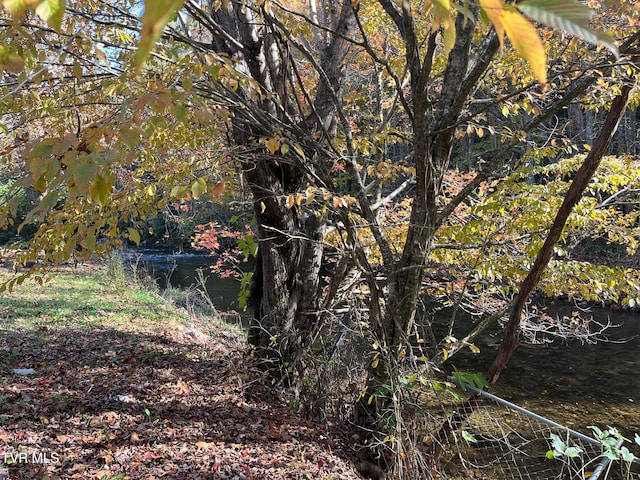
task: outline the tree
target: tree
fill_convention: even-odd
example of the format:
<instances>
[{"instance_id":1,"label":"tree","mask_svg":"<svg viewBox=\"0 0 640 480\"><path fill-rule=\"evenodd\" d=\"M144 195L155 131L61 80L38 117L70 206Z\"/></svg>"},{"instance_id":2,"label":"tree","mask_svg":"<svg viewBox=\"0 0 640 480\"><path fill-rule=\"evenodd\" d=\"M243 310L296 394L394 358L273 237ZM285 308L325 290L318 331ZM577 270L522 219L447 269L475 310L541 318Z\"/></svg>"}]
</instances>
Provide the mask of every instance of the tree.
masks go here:
<instances>
[{"instance_id":1,"label":"tree","mask_svg":"<svg viewBox=\"0 0 640 480\"><path fill-rule=\"evenodd\" d=\"M35 112L29 110L15 125L32 124L31 130L54 124L59 133L20 145L21 157L10 160L30 173L15 184L40 193L39 204L24 221L42 224L23 260L47 251L44 260L62 260L108 249L99 238L117 239L120 227L134 243L141 237L135 225L170 200L219 192L210 187L239 171L251 194L259 246L249 302L254 312L249 337L255 356L274 381L296 386L303 394L309 383L322 380L323 366L314 372L319 336L343 330L335 309L346 304L366 309L363 331L369 344L365 385L358 385L354 418L364 431L373 433L370 444L393 446L400 466L408 459L400 437L387 430L403 426L393 402L401 400L404 386L418 377L400 375L422 361L429 368L438 366L455 350L433 334L428 318L419 315L420 294L438 233L456 224L456 214L475 203L473 195L482 188L496 188L524 158L525 145L537 146L552 118L587 93L608 103L624 75L637 67L626 57L637 50L639 35L632 15L619 27L621 62L614 55L540 28L552 51L562 52L549 66L537 29L523 15L612 48L612 41L588 28L585 6L577 2L527 0L514 6L500 1L459 2L433 1L418 5L408 1L228 2L187 2L172 20L138 78L127 74L141 65L130 53L138 30L152 37L169 18L150 4L145 12L150 31L126 5L88 2L67 12L78 22L60 22L59 34L34 18L19 24L5 22L5 32L47 47L40 59L15 47L3 63L8 72L4 86L20 94L6 111L14 116L30 95L24 85L49 85L56 98ZM494 144L471 164L474 169L449 198L445 194L447 176L462 141L489 136ZM82 25L96 25L97 39L84 36ZM505 35L528 66L508 48L501 49ZM619 12L634 8L629 2L617 2ZM38 62L58 60L42 72ZM331 272L327 283L320 280L323 271ZM356 284L363 298L349 290Z\"/></svg>"}]
</instances>

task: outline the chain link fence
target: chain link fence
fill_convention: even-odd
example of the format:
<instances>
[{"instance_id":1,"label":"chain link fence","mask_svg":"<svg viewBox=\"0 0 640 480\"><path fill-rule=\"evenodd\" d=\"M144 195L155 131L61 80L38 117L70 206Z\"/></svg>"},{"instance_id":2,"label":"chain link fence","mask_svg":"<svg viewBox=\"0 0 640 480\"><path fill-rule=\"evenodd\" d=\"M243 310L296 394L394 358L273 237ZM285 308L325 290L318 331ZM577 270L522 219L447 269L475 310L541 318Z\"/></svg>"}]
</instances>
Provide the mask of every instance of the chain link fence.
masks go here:
<instances>
[{"instance_id":1,"label":"chain link fence","mask_svg":"<svg viewBox=\"0 0 640 480\"><path fill-rule=\"evenodd\" d=\"M570 429L491 394L466 385L469 390L481 396L479 402L473 407L463 428L452 439L447 452L440 460L439 470L442 478L480 480L506 479L531 480L573 480L577 479L600 480L609 479L640 480L640 466L637 461L627 462L613 460L604 455L606 449L601 441Z\"/></svg>"}]
</instances>

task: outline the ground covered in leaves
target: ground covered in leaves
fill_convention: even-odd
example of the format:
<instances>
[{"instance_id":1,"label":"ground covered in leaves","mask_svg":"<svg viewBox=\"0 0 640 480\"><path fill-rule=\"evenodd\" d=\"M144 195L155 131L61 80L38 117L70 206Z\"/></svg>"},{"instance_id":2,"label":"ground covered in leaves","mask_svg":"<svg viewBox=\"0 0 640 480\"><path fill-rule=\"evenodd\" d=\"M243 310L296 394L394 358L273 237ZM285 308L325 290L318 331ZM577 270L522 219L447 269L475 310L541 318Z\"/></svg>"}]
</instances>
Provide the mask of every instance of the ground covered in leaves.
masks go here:
<instances>
[{"instance_id":1,"label":"ground covered in leaves","mask_svg":"<svg viewBox=\"0 0 640 480\"><path fill-rule=\"evenodd\" d=\"M95 272L66 272L44 287L25 285L11 293L0 294L0 479L205 479L358 479L341 436L296 416L284 400L262 385L259 376L245 361L243 334L216 321L179 312L157 295ZM0 272L0 281L8 277Z\"/></svg>"}]
</instances>

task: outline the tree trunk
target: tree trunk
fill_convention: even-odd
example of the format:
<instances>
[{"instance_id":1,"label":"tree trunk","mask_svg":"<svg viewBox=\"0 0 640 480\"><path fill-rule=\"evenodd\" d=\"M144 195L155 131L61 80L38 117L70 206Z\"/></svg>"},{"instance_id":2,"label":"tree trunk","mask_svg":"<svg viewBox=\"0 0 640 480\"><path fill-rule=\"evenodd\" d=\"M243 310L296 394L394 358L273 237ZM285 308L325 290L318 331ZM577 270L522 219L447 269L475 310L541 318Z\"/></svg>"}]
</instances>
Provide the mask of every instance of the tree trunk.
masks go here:
<instances>
[{"instance_id":1,"label":"tree trunk","mask_svg":"<svg viewBox=\"0 0 640 480\"><path fill-rule=\"evenodd\" d=\"M573 102L568 106L569 126L569 133L572 141L578 144L584 144L587 142L585 121L585 114L582 109L581 105L577 102Z\"/></svg>"},{"instance_id":2,"label":"tree trunk","mask_svg":"<svg viewBox=\"0 0 640 480\"><path fill-rule=\"evenodd\" d=\"M237 68L248 75L260 87L252 89L250 85L236 91L242 107L235 110L232 122L234 144L238 145L246 183L252 195L259 249L248 302L253 312L248 337L256 361L278 381L289 384L300 356L304 352L323 317L319 315L323 301L319 278L324 249L323 245L325 224L318 213L295 200L306 187L310 177L305 164L305 155L314 159L316 171L330 186L330 164L323 149L326 143L332 141L336 131L336 113L341 104L341 89L345 74L344 61L351 44L348 39L355 26L354 6L350 0L318 4L311 2L310 14L317 18L319 9L327 14L321 29L314 30L319 59L315 59L307 75L317 75L317 86L310 115L295 99L302 97L311 98L311 93L306 90L293 61L292 44L303 56L306 49L271 12L271 7L263 2L250 7L239 1L223 2L222 6L212 10L213 28L218 30L213 42L217 52L224 52L237 62ZM270 149L262 143L275 138L284 143L295 143L305 154L287 144L288 151L282 148Z\"/></svg>"},{"instance_id":3,"label":"tree trunk","mask_svg":"<svg viewBox=\"0 0 640 480\"><path fill-rule=\"evenodd\" d=\"M540 281L543 273L551 258L554 247L560 238L562 231L571 212L582 196L599 165L613 137L624 114L632 86L626 83L622 88L621 92L614 100L600 132L594 142L593 146L575 176L565 196L543 245L539 251L533 265L521 285L508 321L502 343L495 359L485 376L491 386L496 383L502 371L509 361L513 353L519 344L519 335L522 312L530 295Z\"/></svg>"},{"instance_id":4,"label":"tree trunk","mask_svg":"<svg viewBox=\"0 0 640 480\"><path fill-rule=\"evenodd\" d=\"M431 66L428 53L424 62L408 47L412 41L411 35L405 34L407 46L407 60L411 73L413 98L412 107L416 184L407 237L401 257L391 264L385 263L388 289L384 311L379 319L371 318L375 336L381 346L380 353L370 365L365 392L357 402L354 411L354 421L371 444L371 437L380 432L385 437L390 427L385 427L386 420L400 415L393 402L399 402L395 390L398 376L402 370L403 359L410 349L408 338L415 319L417 304L431 244L439 224L438 200L441 195L443 177L449 165L456 123L474 84L482 74L497 51L499 44L497 37L490 36L480 47L474 63L471 55L477 18L458 13L456 20L456 42L449 55L444 82L435 112L425 82L429 79ZM397 20L401 32L407 32L406 23L412 22L410 11L405 9ZM388 467L386 458L374 449L369 452L372 461L384 468ZM430 38L430 46L435 46L435 32ZM386 10L394 12L392 5L386 5Z\"/></svg>"},{"instance_id":5,"label":"tree trunk","mask_svg":"<svg viewBox=\"0 0 640 480\"><path fill-rule=\"evenodd\" d=\"M258 236L260 242L256 267L250 291L249 303L253 310L248 339L261 366L270 371L274 378L289 382L290 365L295 355L305 344L308 330L314 326L321 299L318 289L320 268L323 252L323 242L322 225L313 214L302 214L298 206L288 207L287 198L299 191L304 178L301 172L279 166L272 159L263 159L245 167L245 177L254 197L254 212L257 220Z\"/></svg>"}]
</instances>

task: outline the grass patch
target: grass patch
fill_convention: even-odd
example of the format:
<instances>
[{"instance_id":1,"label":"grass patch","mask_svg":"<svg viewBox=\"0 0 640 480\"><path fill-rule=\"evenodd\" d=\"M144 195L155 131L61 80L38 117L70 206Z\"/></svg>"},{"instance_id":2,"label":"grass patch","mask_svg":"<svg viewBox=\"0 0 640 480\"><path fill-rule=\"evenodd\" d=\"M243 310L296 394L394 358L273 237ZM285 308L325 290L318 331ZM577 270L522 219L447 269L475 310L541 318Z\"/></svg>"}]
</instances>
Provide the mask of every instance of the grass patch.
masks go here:
<instances>
[{"instance_id":1,"label":"grass patch","mask_svg":"<svg viewBox=\"0 0 640 480\"><path fill-rule=\"evenodd\" d=\"M187 324L190 320L187 314L175 309L157 293L146 290L130 282L123 287L122 278L113 279L103 268L89 272L77 271L58 272L53 279L41 286L33 282L27 282L10 292L6 292L0 299L0 329L10 324L12 329L33 331L45 327L49 329L86 326L99 327L113 327L142 331L160 326L164 328ZM9 280L11 272L0 272L0 282Z\"/></svg>"}]
</instances>

